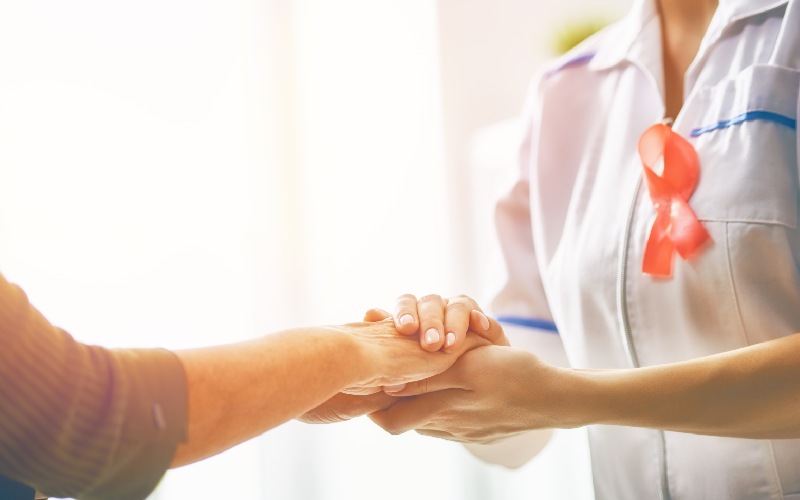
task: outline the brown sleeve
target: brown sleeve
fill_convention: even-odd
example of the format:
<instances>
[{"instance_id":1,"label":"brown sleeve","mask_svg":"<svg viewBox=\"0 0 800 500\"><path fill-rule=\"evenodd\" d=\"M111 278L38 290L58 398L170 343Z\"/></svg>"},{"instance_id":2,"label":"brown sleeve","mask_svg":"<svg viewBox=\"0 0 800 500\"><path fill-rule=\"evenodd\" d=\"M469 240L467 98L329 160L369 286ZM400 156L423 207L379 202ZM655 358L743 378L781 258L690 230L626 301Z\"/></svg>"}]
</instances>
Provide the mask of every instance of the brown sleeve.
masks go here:
<instances>
[{"instance_id":1,"label":"brown sleeve","mask_svg":"<svg viewBox=\"0 0 800 500\"><path fill-rule=\"evenodd\" d=\"M143 499L153 490L169 465L178 444L186 439L187 415L187 386L182 364L172 352L158 349L110 350L78 343L69 334L51 325L28 301L22 290L10 284L0 274L0 475L30 485L51 496L74 497L83 500L106 499Z\"/></svg>"}]
</instances>

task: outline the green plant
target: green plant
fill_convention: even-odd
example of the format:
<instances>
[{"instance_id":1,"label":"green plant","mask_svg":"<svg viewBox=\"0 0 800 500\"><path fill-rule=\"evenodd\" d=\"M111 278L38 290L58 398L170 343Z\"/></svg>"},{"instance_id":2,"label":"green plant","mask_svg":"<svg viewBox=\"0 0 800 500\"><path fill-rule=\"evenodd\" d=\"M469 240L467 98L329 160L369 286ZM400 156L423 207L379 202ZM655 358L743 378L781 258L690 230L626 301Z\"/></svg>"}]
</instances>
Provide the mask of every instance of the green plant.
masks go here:
<instances>
[{"instance_id":1,"label":"green plant","mask_svg":"<svg viewBox=\"0 0 800 500\"><path fill-rule=\"evenodd\" d=\"M552 43L553 49L557 54L562 54L567 52L587 38L597 32L609 23L606 21L595 18L578 21L568 24L555 33Z\"/></svg>"}]
</instances>

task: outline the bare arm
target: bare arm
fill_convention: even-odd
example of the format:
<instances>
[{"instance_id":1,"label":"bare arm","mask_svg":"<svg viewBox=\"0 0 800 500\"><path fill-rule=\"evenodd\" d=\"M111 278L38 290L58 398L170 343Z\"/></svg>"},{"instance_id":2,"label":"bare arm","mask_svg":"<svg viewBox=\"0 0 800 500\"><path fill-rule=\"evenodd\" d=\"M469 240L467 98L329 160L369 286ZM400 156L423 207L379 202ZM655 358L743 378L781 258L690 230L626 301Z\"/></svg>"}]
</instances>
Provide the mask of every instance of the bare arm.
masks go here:
<instances>
[{"instance_id":1,"label":"bare arm","mask_svg":"<svg viewBox=\"0 0 800 500\"><path fill-rule=\"evenodd\" d=\"M190 350L177 353L186 371L189 399L188 441L178 447L171 467L176 467L197 461L220 452L264 432L320 403L340 390L363 379L366 370L356 343L349 336L308 329L285 332L238 344Z\"/></svg>"},{"instance_id":2,"label":"bare arm","mask_svg":"<svg viewBox=\"0 0 800 500\"><path fill-rule=\"evenodd\" d=\"M592 422L656 428L701 434L748 438L800 438L800 333L786 337L728 352L680 363L630 370L587 372L573 372L593 403L585 412L587 423ZM597 396L589 396L597 389Z\"/></svg>"},{"instance_id":3,"label":"bare arm","mask_svg":"<svg viewBox=\"0 0 800 500\"><path fill-rule=\"evenodd\" d=\"M417 380L446 370L462 352L485 342L475 336L454 353L429 353L420 349L417 338L398 335L390 320L377 323L359 323L337 327L323 327L292 330L243 343L177 352L186 372L189 397L188 441L179 446L171 466L178 467L213 455L264 432L317 406L346 388L377 387Z\"/></svg>"},{"instance_id":4,"label":"bare arm","mask_svg":"<svg viewBox=\"0 0 800 500\"><path fill-rule=\"evenodd\" d=\"M556 368L542 362L532 354L508 347L488 346L467 353L447 372L420 383L409 384L398 396L418 396L403 399L386 410L372 415L373 420L392 433L414 429L421 433L466 442L489 442L532 429L559 427L565 428L596 424L624 425L730 437L772 439L800 437L800 333L734 351L678 363L628 370L581 370Z\"/></svg>"}]
</instances>

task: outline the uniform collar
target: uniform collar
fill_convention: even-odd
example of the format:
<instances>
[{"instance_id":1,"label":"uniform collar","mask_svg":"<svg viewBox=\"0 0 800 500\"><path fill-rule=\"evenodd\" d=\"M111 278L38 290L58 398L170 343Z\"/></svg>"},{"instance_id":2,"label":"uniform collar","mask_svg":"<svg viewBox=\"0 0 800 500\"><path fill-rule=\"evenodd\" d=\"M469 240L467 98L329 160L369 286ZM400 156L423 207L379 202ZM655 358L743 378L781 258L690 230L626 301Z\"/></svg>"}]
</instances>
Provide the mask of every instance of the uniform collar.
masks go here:
<instances>
[{"instance_id":1,"label":"uniform collar","mask_svg":"<svg viewBox=\"0 0 800 500\"><path fill-rule=\"evenodd\" d=\"M648 24L657 18L655 0L635 0L631 9L625 17L610 27L606 37L602 41L594 57L589 64L589 69L601 70L610 68L624 61L633 59L631 51L635 50L636 42L640 40Z\"/></svg>"},{"instance_id":2,"label":"uniform collar","mask_svg":"<svg viewBox=\"0 0 800 500\"><path fill-rule=\"evenodd\" d=\"M610 27L607 35L601 43L595 55L589 64L589 68L597 70L608 69L624 61L632 61L641 60L643 55L657 48L660 61L660 27L658 23L658 14L655 0L635 0L631 9L625 17ZM786 4L789 0L721 0L715 17L721 17L723 24L727 26L734 22L772 10ZM653 35L658 36L657 47L654 47ZM655 27L649 25L655 22Z\"/></svg>"},{"instance_id":3,"label":"uniform collar","mask_svg":"<svg viewBox=\"0 0 800 500\"><path fill-rule=\"evenodd\" d=\"M723 13L729 24L730 23L763 13L784 5L788 3L788 0L775 0L771 1L757 0L720 0L720 4L719 8Z\"/></svg>"}]
</instances>

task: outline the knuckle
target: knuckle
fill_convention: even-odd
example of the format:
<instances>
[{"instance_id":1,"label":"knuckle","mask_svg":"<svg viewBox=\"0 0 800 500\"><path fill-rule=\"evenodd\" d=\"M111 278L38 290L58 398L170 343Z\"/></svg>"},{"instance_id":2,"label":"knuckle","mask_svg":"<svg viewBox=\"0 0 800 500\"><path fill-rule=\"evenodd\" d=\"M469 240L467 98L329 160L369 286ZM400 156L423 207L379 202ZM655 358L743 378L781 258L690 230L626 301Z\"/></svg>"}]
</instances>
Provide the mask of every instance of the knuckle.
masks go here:
<instances>
[{"instance_id":1,"label":"knuckle","mask_svg":"<svg viewBox=\"0 0 800 500\"><path fill-rule=\"evenodd\" d=\"M477 308L477 302L469 296L462 294L460 294L450 300L452 304L455 303L460 304L471 309Z\"/></svg>"},{"instance_id":2,"label":"knuckle","mask_svg":"<svg viewBox=\"0 0 800 500\"><path fill-rule=\"evenodd\" d=\"M416 296L412 294L403 294L399 296L398 296L396 300L396 302L400 303L401 302L416 302Z\"/></svg>"},{"instance_id":3,"label":"knuckle","mask_svg":"<svg viewBox=\"0 0 800 500\"><path fill-rule=\"evenodd\" d=\"M352 418L352 417L348 412L343 410L344 409L334 409L332 412L332 416L334 421L341 422L346 421Z\"/></svg>"},{"instance_id":4,"label":"knuckle","mask_svg":"<svg viewBox=\"0 0 800 500\"><path fill-rule=\"evenodd\" d=\"M398 435L402 433L402 429L394 422L386 420L379 424L386 432L392 435Z\"/></svg>"},{"instance_id":5,"label":"knuckle","mask_svg":"<svg viewBox=\"0 0 800 500\"><path fill-rule=\"evenodd\" d=\"M385 416L386 411L377 411L369 415L370 421L371 419L373 423L382 428L385 429L386 427L387 420Z\"/></svg>"},{"instance_id":6,"label":"knuckle","mask_svg":"<svg viewBox=\"0 0 800 500\"><path fill-rule=\"evenodd\" d=\"M459 302L450 302L446 307L446 311L451 313L456 312L463 312L468 314L471 309L465 302L457 301Z\"/></svg>"},{"instance_id":7,"label":"knuckle","mask_svg":"<svg viewBox=\"0 0 800 500\"><path fill-rule=\"evenodd\" d=\"M433 294L429 294L424 296L419 299L419 302L424 303L443 303L442 299L439 295Z\"/></svg>"}]
</instances>

